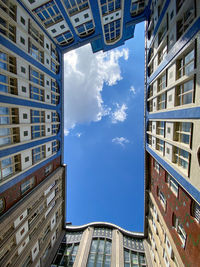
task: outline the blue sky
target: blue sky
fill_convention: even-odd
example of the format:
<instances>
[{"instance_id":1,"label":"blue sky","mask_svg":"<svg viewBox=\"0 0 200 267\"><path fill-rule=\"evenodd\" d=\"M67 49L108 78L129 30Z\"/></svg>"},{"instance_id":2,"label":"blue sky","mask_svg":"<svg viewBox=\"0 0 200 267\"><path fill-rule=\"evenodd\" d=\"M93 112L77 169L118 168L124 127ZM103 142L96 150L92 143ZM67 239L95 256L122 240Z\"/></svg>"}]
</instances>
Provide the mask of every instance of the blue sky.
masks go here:
<instances>
[{"instance_id":1,"label":"blue sky","mask_svg":"<svg viewBox=\"0 0 200 267\"><path fill-rule=\"evenodd\" d=\"M67 221L75 225L79 225L95 221L104 221L114 223L128 230L137 231L143 231L144 193L144 172L143 121L144 89L144 23L136 25L135 38L127 41L125 45L106 53L101 52L93 54L89 45L70 52L65 55L65 162L68 166L67 171Z\"/></svg>"}]
</instances>

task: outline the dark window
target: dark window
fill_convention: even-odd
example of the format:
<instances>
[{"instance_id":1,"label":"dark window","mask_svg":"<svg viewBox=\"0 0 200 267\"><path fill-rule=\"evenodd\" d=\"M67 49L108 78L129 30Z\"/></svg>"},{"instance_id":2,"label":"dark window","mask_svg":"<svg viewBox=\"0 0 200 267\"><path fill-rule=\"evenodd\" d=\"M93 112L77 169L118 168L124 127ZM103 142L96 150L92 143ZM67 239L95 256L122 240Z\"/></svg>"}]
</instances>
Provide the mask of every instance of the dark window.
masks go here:
<instances>
[{"instance_id":1,"label":"dark window","mask_svg":"<svg viewBox=\"0 0 200 267\"><path fill-rule=\"evenodd\" d=\"M28 117L29 116L25 113L23 113L23 119L27 119Z\"/></svg>"},{"instance_id":2,"label":"dark window","mask_svg":"<svg viewBox=\"0 0 200 267\"><path fill-rule=\"evenodd\" d=\"M22 37L20 37L20 41L24 46L25 44L25 39Z\"/></svg>"},{"instance_id":3,"label":"dark window","mask_svg":"<svg viewBox=\"0 0 200 267\"><path fill-rule=\"evenodd\" d=\"M61 25L60 28L60 29L64 29L65 27L65 25Z\"/></svg>"},{"instance_id":4,"label":"dark window","mask_svg":"<svg viewBox=\"0 0 200 267\"><path fill-rule=\"evenodd\" d=\"M21 71L22 73L26 73L26 69L25 68L21 66Z\"/></svg>"},{"instance_id":5,"label":"dark window","mask_svg":"<svg viewBox=\"0 0 200 267\"><path fill-rule=\"evenodd\" d=\"M25 25L25 20L22 16L20 19L21 23Z\"/></svg>"},{"instance_id":6,"label":"dark window","mask_svg":"<svg viewBox=\"0 0 200 267\"><path fill-rule=\"evenodd\" d=\"M24 136L28 136L28 131L24 131Z\"/></svg>"},{"instance_id":7,"label":"dark window","mask_svg":"<svg viewBox=\"0 0 200 267\"><path fill-rule=\"evenodd\" d=\"M52 29L52 31L51 29L52 33L56 33L57 32L56 29Z\"/></svg>"},{"instance_id":8,"label":"dark window","mask_svg":"<svg viewBox=\"0 0 200 267\"><path fill-rule=\"evenodd\" d=\"M26 87L24 86L22 86L21 90L22 88L22 92L26 93Z\"/></svg>"}]
</instances>

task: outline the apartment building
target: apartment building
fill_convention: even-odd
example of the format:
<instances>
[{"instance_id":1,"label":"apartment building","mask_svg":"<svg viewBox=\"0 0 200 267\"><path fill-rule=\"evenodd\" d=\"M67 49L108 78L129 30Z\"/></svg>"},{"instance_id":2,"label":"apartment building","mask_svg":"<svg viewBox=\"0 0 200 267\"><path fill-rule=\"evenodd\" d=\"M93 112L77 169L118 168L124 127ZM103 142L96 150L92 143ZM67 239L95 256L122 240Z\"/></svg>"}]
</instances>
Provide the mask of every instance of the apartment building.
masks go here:
<instances>
[{"instance_id":1,"label":"apartment building","mask_svg":"<svg viewBox=\"0 0 200 267\"><path fill-rule=\"evenodd\" d=\"M178 0L174 1L152 1L150 17L146 25L146 64L147 68L146 91L146 163L149 200L148 207L148 235L152 258L155 266L196 266L199 261L199 248L200 227L199 223L200 207L200 185L199 181L200 173L199 157L200 139L200 104L199 100L200 84L199 38L200 34L200 2L191 0L187 1Z\"/></svg>"}]
</instances>

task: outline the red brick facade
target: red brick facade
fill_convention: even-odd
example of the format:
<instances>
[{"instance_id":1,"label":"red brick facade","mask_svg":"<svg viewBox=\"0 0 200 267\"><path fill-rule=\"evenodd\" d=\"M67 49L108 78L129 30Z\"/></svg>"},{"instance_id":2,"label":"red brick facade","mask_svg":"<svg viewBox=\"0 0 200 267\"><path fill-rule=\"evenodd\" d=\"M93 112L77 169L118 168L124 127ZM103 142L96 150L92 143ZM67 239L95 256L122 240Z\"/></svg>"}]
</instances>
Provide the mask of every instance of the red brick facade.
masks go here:
<instances>
[{"instance_id":1,"label":"red brick facade","mask_svg":"<svg viewBox=\"0 0 200 267\"><path fill-rule=\"evenodd\" d=\"M5 212L9 209L17 202L21 199L36 186L44 180L47 176L46 174L45 176L45 168L50 165L52 164L52 168L51 172L52 172L60 166L61 162L61 158L59 157L58 157L57 158L51 161L47 164L41 168L31 174L24 179L0 194L0 198L4 198L5 204L5 208L4 212ZM20 186L26 181L32 177L34 176L35 178L35 182L33 187L23 195L21 194L21 190Z\"/></svg>"},{"instance_id":2,"label":"red brick facade","mask_svg":"<svg viewBox=\"0 0 200 267\"><path fill-rule=\"evenodd\" d=\"M164 219L169 230L180 255L185 266L190 267L196 267L200 265L200 225L194 217L193 217L191 212L192 210L193 201L191 197L187 194L185 190L179 186L178 194L177 198L169 187L166 179L167 172L160 166L159 174L154 167L155 165L155 161L149 154L149 188L152 193L157 204ZM182 225L187 235L185 245L183 249L181 240L176 230L173 226L173 213L176 216ZM158 189L160 189L164 195L167 202L165 211L163 207L158 196Z\"/></svg>"}]
</instances>

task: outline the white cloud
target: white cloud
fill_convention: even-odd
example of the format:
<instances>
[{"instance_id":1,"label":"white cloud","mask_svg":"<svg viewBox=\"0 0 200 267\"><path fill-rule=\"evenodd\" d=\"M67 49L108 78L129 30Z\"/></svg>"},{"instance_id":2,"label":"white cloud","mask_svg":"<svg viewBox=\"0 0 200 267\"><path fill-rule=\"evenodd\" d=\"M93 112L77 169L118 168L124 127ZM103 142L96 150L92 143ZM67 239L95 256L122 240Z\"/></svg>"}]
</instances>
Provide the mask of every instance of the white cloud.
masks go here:
<instances>
[{"instance_id":1,"label":"white cloud","mask_svg":"<svg viewBox=\"0 0 200 267\"><path fill-rule=\"evenodd\" d=\"M76 133L76 137L80 138L82 134L83 133L80 132Z\"/></svg>"},{"instance_id":2,"label":"white cloud","mask_svg":"<svg viewBox=\"0 0 200 267\"><path fill-rule=\"evenodd\" d=\"M117 105L117 107L116 111L112 113L112 123L122 122L126 119L127 115L126 110L128 109L126 105L124 104L122 104L120 108L119 104L115 104Z\"/></svg>"},{"instance_id":3,"label":"white cloud","mask_svg":"<svg viewBox=\"0 0 200 267\"><path fill-rule=\"evenodd\" d=\"M64 130L64 134L66 137L69 133L69 130L65 129Z\"/></svg>"},{"instance_id":4,"label":"white cloud","mask_svg":"<svg viewBox=\"0 0 200 267\"><path fill-rule=\"evenodd\" d=\"M135 96L136 92L136 91L133 85L130 87L130 90Z\"/></svg>"},{"instance_id":5,"label":"white cloud","mask_svg":"<svg viewBox=\"0 0 200 267\"><path fill-rule=\"evenodd\" d=\"M130 142L129 141L127 138L123 137L115 137L117 138L113 138L112 141L113 143L121 145L122 147L126 146L124 145Z\"/></svg>"},{"instance_id":6,"label":"white cloud","mask_svg":"<svg viewBox=\"0 0 200 267\"><path fill-rule=\"evenodd\" d=\"M64 99L65 113L65 129L68 130L74 128L77 123L88 123L92 121L98 121L102 119L102 117L110 114L111 109L104 105L101 94L104 83L110 86L115 84L122 79L119 63L119 59L122 58L126 61L128 59L129 51L128 49L121 49L123 50L116 49L105 53L101 52L94 54L92 53L90 45L88 45L69 52L64 56L64 85L65 95Z\"/></svg>"}]
</instances>

